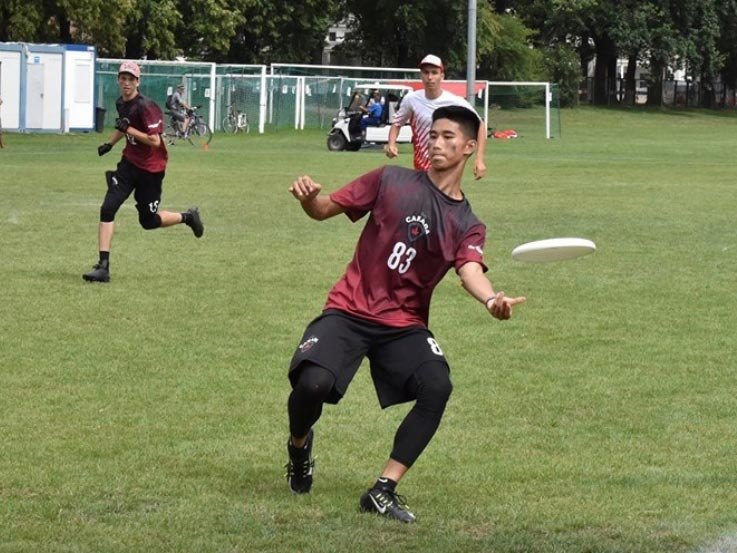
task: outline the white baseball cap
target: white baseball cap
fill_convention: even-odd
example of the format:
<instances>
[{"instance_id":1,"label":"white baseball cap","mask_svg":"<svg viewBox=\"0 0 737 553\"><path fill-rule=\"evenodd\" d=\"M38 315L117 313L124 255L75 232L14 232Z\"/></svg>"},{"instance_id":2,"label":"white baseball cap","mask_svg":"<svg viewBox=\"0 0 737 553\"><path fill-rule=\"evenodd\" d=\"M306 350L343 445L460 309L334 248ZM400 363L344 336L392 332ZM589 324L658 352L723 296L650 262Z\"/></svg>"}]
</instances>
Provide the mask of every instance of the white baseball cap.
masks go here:
<instances>
[{"instance_id":1,"label":"white baseball cap","mask_svg":"<svg viewBox=\"0 0 737 553\"><path fill-rule=\"evenodd\" d=\"M421 61L418 66L421 68L424 65L431 65L439 68L444 71L444 67L441 59L437 55L427 54Z\"/></svg>"}]
</instances>

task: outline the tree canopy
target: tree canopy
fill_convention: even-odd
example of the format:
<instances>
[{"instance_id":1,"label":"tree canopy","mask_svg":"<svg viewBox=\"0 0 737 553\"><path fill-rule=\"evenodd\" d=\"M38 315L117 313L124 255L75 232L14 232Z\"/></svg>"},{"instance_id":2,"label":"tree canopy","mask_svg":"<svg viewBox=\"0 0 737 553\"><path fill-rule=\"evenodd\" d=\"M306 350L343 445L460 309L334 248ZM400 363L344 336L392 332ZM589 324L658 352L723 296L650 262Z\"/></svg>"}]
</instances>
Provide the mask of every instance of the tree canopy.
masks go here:
<instances>
[{"instance_id":1,"label":"tree canopy","mask_svg":"<svg viewBox=\"0 0 737 553\"><path fill-rule=\"evenodd\" d=\"M181 55L188 59L229 63L318 63L330 25L347 20L350 33L336 55L363 65L412 67L429 51L445 59L450 76L463 77L466 61L467 3L454 0L416 0L412 2L339 0L110 0L4 0L0 5L0 41L47 42L95 44L100 56L157 59L172 59ZM628 60L625 102L631 102L634 96L635 67L646 67L655 90L675 69L682 69L707 88L720 80L733 88L737 83L737 47L733 39L737 31L737 0L478 0L477 5L477 78L506 80L556 79L574 91L589 62L595 59L594 94L596 102L608 103L615 89L617 59Z\"/></svg>"}]
</instances>

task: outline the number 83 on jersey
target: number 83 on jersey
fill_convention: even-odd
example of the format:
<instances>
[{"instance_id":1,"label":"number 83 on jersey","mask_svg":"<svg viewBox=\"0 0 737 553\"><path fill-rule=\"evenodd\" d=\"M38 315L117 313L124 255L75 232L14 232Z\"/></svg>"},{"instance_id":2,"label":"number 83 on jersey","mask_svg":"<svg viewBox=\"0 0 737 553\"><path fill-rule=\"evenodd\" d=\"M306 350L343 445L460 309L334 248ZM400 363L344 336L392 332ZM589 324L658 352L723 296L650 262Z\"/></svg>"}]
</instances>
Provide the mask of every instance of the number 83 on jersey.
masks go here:
<instances>
[{"instance_id":1,"label":"number 83 on jersey","mask_svg":"<svg viewBox=\"0 0 737 553\"><path fill-rule=\"evenodd\" d=\"M403 242L400 241L395 243L391 253L387 260L387 265L391 270L396 270L401 274L406 273L409 269L413 259L417 256L417 251Z\"/></svg>"}]
</instances>

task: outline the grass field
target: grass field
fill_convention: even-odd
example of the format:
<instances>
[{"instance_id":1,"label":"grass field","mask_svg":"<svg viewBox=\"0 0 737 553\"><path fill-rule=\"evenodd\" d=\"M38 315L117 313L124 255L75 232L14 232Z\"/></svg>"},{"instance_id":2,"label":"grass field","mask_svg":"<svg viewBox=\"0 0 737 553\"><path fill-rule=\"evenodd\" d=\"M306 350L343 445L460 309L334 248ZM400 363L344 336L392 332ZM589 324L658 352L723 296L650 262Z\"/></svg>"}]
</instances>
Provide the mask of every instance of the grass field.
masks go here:
<instances>
[{"instance_id":1,"label":"grass field","mask_svg":"<svg viewBox=\"0 0 737 553\"><path fill-rule=\"evenodd\" d=\"M309 173L331 190L387 160L379 150L330 154L322 132L215 137L208 152L181 145L172 150L162 206L176 211L199 204L207 230L200 241L184 226L147 233L139 228L132 200L119 212L109 285L83 284L81 276L96 260L96 224L104 188L103 171L113 167L119 150L99 159L95 151L106 135L46 136L5 135L7 148L0 151L0 337L0 552L501 552L630 553L735 551L737 539L737 347L737 231L735 225L735 117L706 113L576 109L563 112L563 140L546 141L536 136L489 144L487 179L464 182L468 198L488 227L487 253L495 288L529 297L510 322L496 322L464 293L451 273L436 291L430 324L452 365L455 389L438 435L399 487L419 520L409 527L357 513L358 496L379 474L407 405L381 412L364 366L340 406L327 408L316 429L316 482L310 497L292 497L284 480L288 362L306 324L322 307L326 293L345 268L361 228L342 217L321 223L309 220L286 190L297 174ZM598 243L596 255L568 263L522 266L508 254L520 242L554 236L584 236ZM412 163L406 146L398 163Z\"/></svg>"}]
</instances>

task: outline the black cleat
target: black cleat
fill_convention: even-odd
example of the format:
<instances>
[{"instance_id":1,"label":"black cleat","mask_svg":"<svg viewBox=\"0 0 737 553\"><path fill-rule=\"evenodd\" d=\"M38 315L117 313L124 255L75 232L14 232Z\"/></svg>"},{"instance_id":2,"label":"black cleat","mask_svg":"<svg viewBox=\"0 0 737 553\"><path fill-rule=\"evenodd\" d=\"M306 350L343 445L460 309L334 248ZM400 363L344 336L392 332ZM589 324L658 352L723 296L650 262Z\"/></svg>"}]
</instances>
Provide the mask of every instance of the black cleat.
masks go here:
<instances>
[{"instance_id":1,"label":"black cleat","mask_svg":"<svg viewBox=\"0 0 737 553\"><path fill-rule=\"evenodd\" d=\"M109 282L110 278L109 263L106 261L102 261L93 266L93 270L82 275L83 279L88 282Z\"/></svg>"},{"instance_id":2,"label":"black cleat","mask_svg":"<svg viewBox=\"0 0 737 553\"><path fill-rule=\"evenodd\" d=\"M296 448L291 443L291 439L288 441L287 446L289 457L289 461L285 466L287 473L286 475L291 491L296 494L300 494L309 493L312 487L313 477L314 460L311 455L313 439L313 431L310 430L306 443L302 448Z\"/></svg>"},{"instance_id":3,"label":"black cleat","mask_svg":"<svg viewBox=\"0 0 737 553\"><path fill-rule=\"evenodd\" d=\"M362 512L369 512L410 524L415 521L416 517L408 508L405 498L393 492L379 489L370 489L361 496L359 505Z\"/></svg>"},{"instance_id":4,"label":"black cleat","mask_svg":"<svg viewBox=\"0 0 737 553\"><path fill-rule=\"evenodd\" d=\"M204 231L204 226L201 220L198 208L197 207L193 207L186 210L189 216L186 225L190 227L194 233L195 237L199 238L203 235Z\"/></svg>"}]
</instances>

